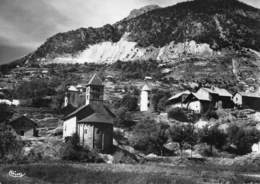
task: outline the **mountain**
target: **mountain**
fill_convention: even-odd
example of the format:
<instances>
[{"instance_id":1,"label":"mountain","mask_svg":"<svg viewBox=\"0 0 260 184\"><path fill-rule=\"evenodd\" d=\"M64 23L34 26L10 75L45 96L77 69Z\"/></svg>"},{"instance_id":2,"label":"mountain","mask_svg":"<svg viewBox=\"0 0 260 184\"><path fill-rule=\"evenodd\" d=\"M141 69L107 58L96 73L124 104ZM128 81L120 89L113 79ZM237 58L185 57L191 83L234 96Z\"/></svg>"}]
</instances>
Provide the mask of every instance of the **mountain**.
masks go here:
<instances>
[{"instance_id":1,"label":"mountain","mask_svg":"<svg viewBox=\"0 0 260 184\"><path fill-rule=\"evenodd\" d=\"M231 48L237 50L244 48L249 48L260 52L260 10L243 3L237 0L195 0L193 1L184 2L165 8L160 8L157 6L148 6L137 10L133 10L128 17L112 25L108 24L102 27L96 28L82 28L75 30L57 34L51 37L32 54L24 58L27 62L34 63L82 63L86 62L105 63L112 63L118 60L126 61L139 60L155 60L170 61L175 60L184 54L200 55L210 57L225 48Z\"/></svg>"},{"instance_id":2,"label":"mountain","mask_svg":"<svg viewBox=\"0 0 260 184\"><path fill-rule=\"evenodd\" d=\"M145 6L139 9L135 9L131 11L129 16L126 18L124 19L127 20L128 20L139 16L150 11L160 8L160 6L156 5L148 5L146 6Z\"/></svg>"}]
</instances>

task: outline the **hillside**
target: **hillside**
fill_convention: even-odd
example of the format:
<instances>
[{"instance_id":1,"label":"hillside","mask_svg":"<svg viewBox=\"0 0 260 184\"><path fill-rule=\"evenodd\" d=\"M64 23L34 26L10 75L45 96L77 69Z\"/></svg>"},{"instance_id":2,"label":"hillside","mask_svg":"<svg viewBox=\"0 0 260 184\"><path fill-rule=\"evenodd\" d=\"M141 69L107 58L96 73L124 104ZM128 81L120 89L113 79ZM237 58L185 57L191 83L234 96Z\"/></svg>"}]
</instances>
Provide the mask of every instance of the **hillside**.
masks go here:
<instances>
[{"instance_id":1,"label":"hillside","mask_svg":"<svg viewBox=\"0 0 260 184\"><path fill-rule=\"evenodd\" d=\"M21 60L31 63L82 63L86 62L109 63L119 60L127 61L138 60L147 60L151 59L155 60L170 61L174 60L186 54L198 55L202 56L211 57L215 55L224 48L236 50L240 50L242 47L260 51L260 10L247 5L236 0L231 0L227 1L223 0L195 0L193 1L185 2L172 6L164 8L159 8L155 6L133 11L128 17L112 25L108 24L99 28L83 28L63 33L59 33L51 37L33 53Z\"/></svg>"}]
</instances>

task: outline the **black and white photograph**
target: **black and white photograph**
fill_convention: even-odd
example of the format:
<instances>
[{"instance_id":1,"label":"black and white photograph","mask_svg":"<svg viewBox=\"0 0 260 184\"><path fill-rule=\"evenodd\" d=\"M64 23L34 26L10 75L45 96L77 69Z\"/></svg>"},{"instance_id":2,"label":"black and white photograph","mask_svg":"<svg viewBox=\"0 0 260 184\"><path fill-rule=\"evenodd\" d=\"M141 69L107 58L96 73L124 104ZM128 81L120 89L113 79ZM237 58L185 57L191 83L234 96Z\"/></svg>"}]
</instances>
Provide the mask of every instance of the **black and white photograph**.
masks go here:
<instances>
[{"instance_id":1,"label":"black and white photograph","mask_svg":"<svg viewBox=\"0 0 260 184\"><path fill-rule=\"evenodd\" d=\"M260 184L260 0L0 0L0 184Z\"/></svg>"}]
</instances>

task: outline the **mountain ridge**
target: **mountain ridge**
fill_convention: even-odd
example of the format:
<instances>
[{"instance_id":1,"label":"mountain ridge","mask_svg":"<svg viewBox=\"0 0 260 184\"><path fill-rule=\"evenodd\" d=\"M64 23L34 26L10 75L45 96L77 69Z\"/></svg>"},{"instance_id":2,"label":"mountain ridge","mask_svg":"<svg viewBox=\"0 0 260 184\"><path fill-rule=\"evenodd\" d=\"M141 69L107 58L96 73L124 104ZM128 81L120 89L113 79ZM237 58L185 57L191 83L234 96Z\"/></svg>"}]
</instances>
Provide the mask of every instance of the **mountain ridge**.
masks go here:
<instances>
[{"instance_id":1,"label":"mountain ridge","mask_svg":"<svg viewBox=\"0 0 260 184\"><path fill-rule=\"evenodd\" d=\"M36 51L22 59L24 62L31 63L35 62L46 63L58 57L65 58L68 56L72 59L77 57L82 52L90 47L104 42L108 42L112 45L120 41L125 34L128 34L126 41L135 43L134 47L129 50L139 48L148 50L152 47L159 48L165 47L174 43L174 47L178 47L177 43L183 43L194 40L196 44L208 44L211 49L217 51L227 47L235 48L239 50L241 47L248 48L260 51L260 10L250 6L237 0L195 0L176 4L176 5L163 8L155 8L137 16L129 19L126 18L111 25L107 24L102 27L96 28L81 28L63 33L59 33L47 39ZM96 58L102 61L102 54ZM135 55L139 53L130 53L130 54ZM123 52L119 48L118 52ZM157 56L153 58L151 59L157 59ZM138 59L146 58L145 56Z\"/></svg>"}]
</instances>

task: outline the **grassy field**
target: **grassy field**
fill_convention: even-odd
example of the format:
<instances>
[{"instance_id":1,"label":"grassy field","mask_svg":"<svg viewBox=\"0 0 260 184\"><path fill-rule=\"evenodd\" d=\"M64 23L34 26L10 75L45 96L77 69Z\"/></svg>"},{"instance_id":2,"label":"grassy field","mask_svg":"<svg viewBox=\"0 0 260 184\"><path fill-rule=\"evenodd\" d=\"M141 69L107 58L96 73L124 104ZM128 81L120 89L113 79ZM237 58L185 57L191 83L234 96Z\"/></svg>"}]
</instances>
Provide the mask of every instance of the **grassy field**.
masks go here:
<instances>
[{"instance_id":1,"label":"grassy field","mask_svg":"<svg viewBox=\"0 0 260 184\"><path fill-rule=\"evenodd\" d=\"M156 164L139 164L135 165L125 164L93 164L71 163L38 163L40 164L11 165L1 166L0 173L0 182L3 184L7 183L14 184L18 183L21 184L44 184L48 183L61 184L111 184L177 184L204 183L234 183L234 184L255 182L253 183L260 183L260 180L250 178L239 174L233 171L224 170L216 168L208 167L204 169L200 166L189 167L180 165L181 166L176 166ZM13 178L8 175L9 170L13 170L27 174L21 178Z\"/></svg>"}]
</instances>

